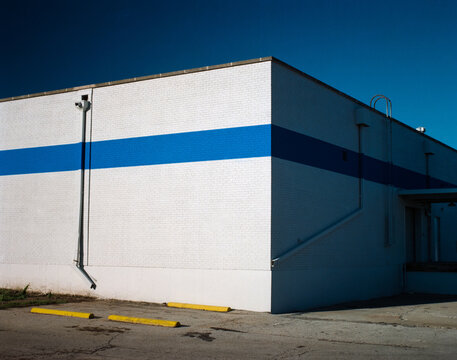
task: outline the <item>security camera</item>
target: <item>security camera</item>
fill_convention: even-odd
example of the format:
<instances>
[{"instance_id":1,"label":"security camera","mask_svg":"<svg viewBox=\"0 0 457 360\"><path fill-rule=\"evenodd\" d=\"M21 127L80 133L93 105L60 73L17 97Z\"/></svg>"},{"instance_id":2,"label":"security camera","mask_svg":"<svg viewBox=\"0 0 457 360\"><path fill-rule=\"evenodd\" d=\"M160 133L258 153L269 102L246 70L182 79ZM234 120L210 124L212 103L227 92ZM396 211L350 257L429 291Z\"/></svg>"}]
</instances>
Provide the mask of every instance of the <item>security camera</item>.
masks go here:
<instances>
[{"instance_id":1,"label":"security camera","mask_svg":"<svg viewBox=\"0 0 457 360\"><path fill-rule=\"evenodd\" d=\"M83 100L79 102L75 102L75 106L85 112L89 110L91 106L91 104L88 100L84 100L83 98Z\"/></svg>"}]
</instances>

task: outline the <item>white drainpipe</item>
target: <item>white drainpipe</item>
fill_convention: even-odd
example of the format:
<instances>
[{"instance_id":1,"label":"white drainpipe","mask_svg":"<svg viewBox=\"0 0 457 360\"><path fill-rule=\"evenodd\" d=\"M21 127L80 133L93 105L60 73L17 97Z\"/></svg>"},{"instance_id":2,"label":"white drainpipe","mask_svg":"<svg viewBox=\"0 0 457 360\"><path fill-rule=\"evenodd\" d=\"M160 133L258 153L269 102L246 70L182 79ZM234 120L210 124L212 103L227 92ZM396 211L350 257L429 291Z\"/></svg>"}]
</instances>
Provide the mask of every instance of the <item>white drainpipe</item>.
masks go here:
<instances>
[{"instance_id":1,"label":"white drainpipe","mask_svg":"<svg viewBox=\"0 0 457 360\"><path fill-rule=\"evenodd\" d=\"M84 200L85 178L85 171L86 131L86 118L87 112L90 108L91 104L88 100L88 96L83 94L81 102L75 103L75 106L82 110L82 131L81 162L80 201L79 224L79 231L77 253L77 257L75 261L76 265L78 269L90 283L90 289L96 289L96 284L85 270L84 267Z\"/></svg>"}]
</instances>

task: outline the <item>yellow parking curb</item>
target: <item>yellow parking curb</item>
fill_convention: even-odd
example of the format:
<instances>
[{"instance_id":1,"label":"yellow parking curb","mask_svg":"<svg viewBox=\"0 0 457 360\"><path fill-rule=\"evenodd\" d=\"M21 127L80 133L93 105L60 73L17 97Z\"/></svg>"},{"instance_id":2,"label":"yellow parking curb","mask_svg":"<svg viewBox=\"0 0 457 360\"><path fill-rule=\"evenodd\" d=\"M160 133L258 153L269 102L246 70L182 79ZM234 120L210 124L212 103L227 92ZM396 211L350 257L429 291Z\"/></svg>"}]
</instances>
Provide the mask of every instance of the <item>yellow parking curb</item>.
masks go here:
<instances>
[{"instance_id":1,"label":"yellow parking curb","mask_svg":"<svg viewBox=\"0 0 457 360\"><path fill-rule=\"evenodd\" d=\"M227 312L231 310L231 308L230 307L216 306L204 305L190 304L171 302L170 302L166 304L169 307L184 308L189 309L193 309L209 311L222 312Z\"/></svg>"},{"instance_id":2,"label":"yellow parking curb","mask_svg":"<svg viewBox=\"0 0 457 360\"><path fill-rule=\"evenodd\" d=\"M31 308L31 313L45 314L52 315L64 316L73 317L83 318L90 319L94 318L94 314L90 313L75 312L69 311L64 311L51 309L39 308Z\"/></svg>"},{"instance_id":3,"label":"yellow parking curb","mask_svg":"<svg viewBox=\"0 0 457 360\"><path fill-rule=\"evenodd\" d=\"M135 323L149 325L168 327L179 327L180 323L176 321L161 320L157 319L143 318L131 317L115 315L110 315L108 318L109 320L122 322Z\"/></svg>"}]
</instances>

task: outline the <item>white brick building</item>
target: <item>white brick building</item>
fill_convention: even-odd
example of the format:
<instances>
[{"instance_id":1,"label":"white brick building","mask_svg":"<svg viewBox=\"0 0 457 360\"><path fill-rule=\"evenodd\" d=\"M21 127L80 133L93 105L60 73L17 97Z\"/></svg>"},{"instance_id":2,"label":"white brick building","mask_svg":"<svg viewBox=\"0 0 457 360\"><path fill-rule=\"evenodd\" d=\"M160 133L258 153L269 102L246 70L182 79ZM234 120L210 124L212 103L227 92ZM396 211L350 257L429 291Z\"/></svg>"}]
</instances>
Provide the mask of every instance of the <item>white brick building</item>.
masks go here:
<instances>
[{"instance_id":1,"label":"white brick building","mask_svg":"<svg viewBox=\"0 0 457 360\"><path fill-rule=\"evenodd\" d=\"M248 310L283 312L398 293L412 284L424 284L422 273L405 271L405 263L457 260L456 238L452 226L456 211L446 203L430 205L420 194L429 192L433 203L437 200L435 188L445 189L442 201L452 202L457 181L457 151L434 140L271 57L254 60L2 100L0 104L0 286L15 287L30 283L32 288L121 299L160 302L173 301L219 305ZM82 112L73 105L86 95L91 107L87 112L84 165L82 166ZM456 283L453 274L448 278L437 291L448 292ZM91 290L89 281L75 265L78 259L97 289ZM83 248L78 250L81 212L83 216ZM84 172L84 207L80 207L82 167ZM400 191L415 190L407 196Z\"/></svg>"}]
</instances>

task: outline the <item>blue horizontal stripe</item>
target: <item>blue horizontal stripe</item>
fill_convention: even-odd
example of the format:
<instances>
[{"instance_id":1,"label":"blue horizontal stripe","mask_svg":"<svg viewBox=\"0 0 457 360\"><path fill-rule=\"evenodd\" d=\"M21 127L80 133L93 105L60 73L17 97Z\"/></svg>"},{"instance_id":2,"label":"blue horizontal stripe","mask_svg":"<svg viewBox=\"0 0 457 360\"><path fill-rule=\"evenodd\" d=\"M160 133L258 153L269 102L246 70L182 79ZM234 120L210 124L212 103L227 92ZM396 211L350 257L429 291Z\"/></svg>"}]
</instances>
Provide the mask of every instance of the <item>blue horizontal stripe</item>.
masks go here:
<instances>
[{"instance_id":1,"label":"blue horizontal stripe","mask_svg":"<svg viewBox=\"0 0 457 360\"><path fill-rule=\"evenodd\" d=\"M456 187L454 184L431 177L427 179L426 175L394 165L315 138L274 125L257 125L252 126L172 134L150 136L92 142L86 144L86 162L85 167L95 169L190 162L271 156L354 177L361 176L367 180L383 184L391 184L399 188L412 189L431 187L435 188ZM9 175L77 170L81 168L81 159L82 143L0 151L0 175Z\"/></svg>"},{"instance_id":2,"label":"blue horizontal stripe","mask_svg":"<svg viewBox=\"0 0 457 360\"><path fill-rule=\"evenodd\" d=\"M99 141L85 144L86 156L85 167L94 169L148 165L245 158L271 156L271 125L258 125L252 126L162 135L150 136L113 140ZM60 145L0 151L0 175L26 174L77 170L81 168L81 159L82 143Z\"/></svg>"},{"instance_id":3,"label":"blue horizontal stripe","mask_svg":"<svg viewBox=\"0 0 457 360\"><path fill-rule=\"evenodd\" d=\"M273 125L272 130L272 156L283 159L339 173L351 176L357 177L359 173L358 161L358 153L346 149L320 140L309 136L305 135ZM346 162L343 158L343 151L346 155Z\"/></svg>"},{"instance_id":4,"label":"blue horizontal stripe","mask_svg":"<svg viewBox=\"0 0 457 360\"><path fill-rule=\"evenodd\" d=\"M218 160L271 156L271 146L270 141L271 125L258 125L253 126L172 134L93 142L91 146L91 168L96 169L105 168L178 163L188 162Z\"/></svg>"},{"instance_id":5,"label":"blue horizontal stripe","mask_svg":"<svg viewBox=\"0 0 457 360\"><path fill-rule=\"evenodd\" d=\"M0 151L0 175L9 175L63 171L80 170L81 164L81 143L75 143L77 144L60 145L8 150Z\"/></svg>"},{"instance_id":6,"label":"blue horizontal stripe","mask_svg":"<svg viewBox=\"0 0 457 360\"><path fill-rule=\"evenodd\" d=\"M296 132L278 126L272 125L272 156L286 160L355 177L360 176L367 180L387 185L390 184L396 187L406 189L418 189L427 187L427 176L423 174L382 161L336 145ZM428 179L429 187L434 188L441 188L456 187L457 185L438 179L431 177Z\"/></svg>"}]
</instances>

